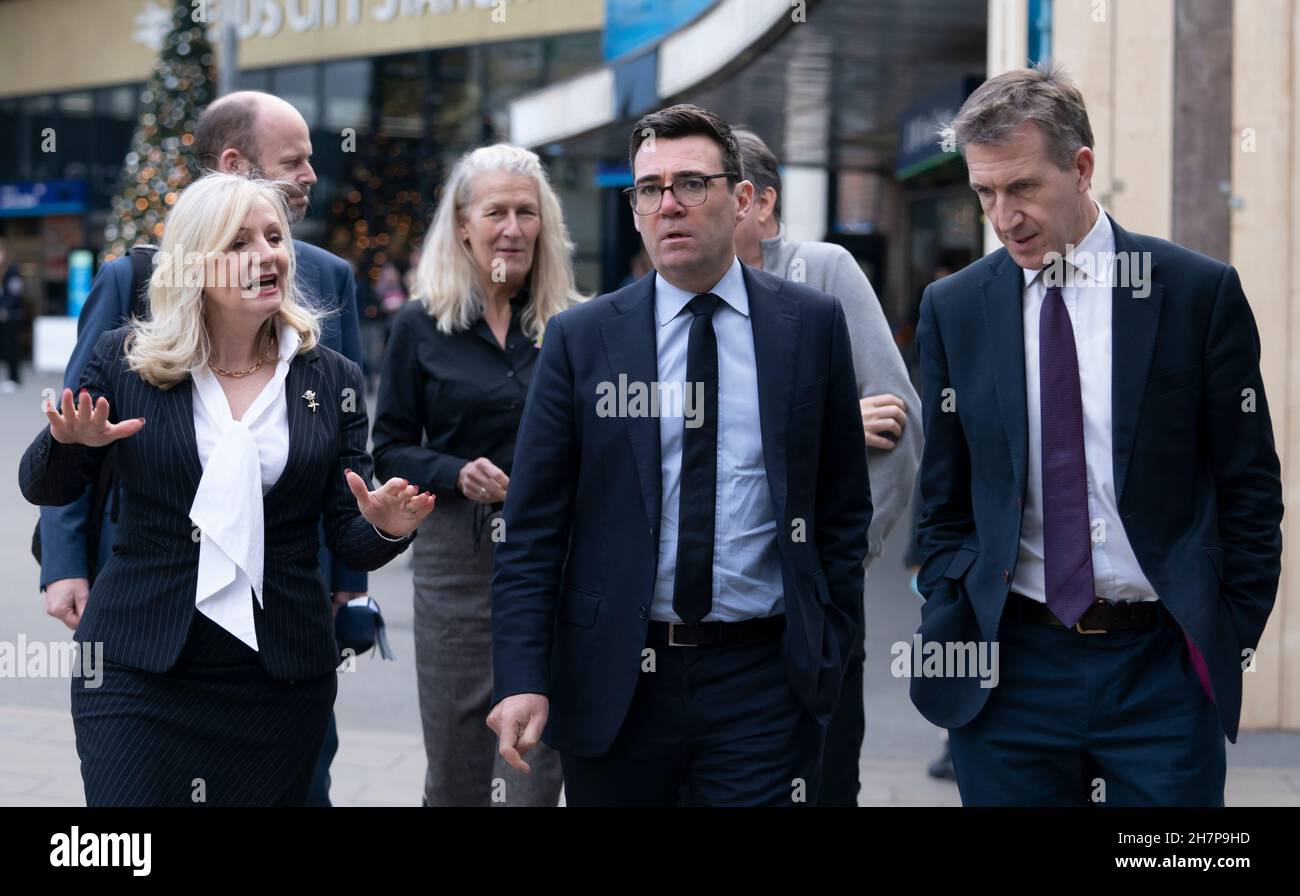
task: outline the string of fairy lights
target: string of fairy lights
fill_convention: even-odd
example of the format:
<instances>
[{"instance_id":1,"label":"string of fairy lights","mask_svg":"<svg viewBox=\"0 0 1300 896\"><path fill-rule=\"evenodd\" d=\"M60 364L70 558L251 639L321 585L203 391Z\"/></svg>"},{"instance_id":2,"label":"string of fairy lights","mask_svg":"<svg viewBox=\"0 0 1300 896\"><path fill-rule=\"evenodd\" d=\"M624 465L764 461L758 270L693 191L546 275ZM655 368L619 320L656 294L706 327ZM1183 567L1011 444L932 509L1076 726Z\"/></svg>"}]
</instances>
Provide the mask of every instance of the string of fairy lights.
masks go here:
<instances>
[{"instance_id":1,"label":"string of fairy lights","mask_svg":"<svg viewBox=\"0 0 1300 896\"><path fill-rule=\"evenodd\" d=\"M153 70L140 96L141 112L123 168L121 189L112 201L101 259L107 261L125 255L133 245L159 242L165 219L180 191L201 171L192 151L194 129L200 112L217 97L216 56L203 22L194 22L192 0L173 0L170 27L164 39ZM436 201L443 163L420 149L420 141L377 133L369 140L329 209L328 249L357 263L363 275L373 283L386 263L408 264L424 234Z\"/></svg>"},{"instance_id":2,"label":"string of fairy lights","mask_svg":"<svg viewBox=\"0 0 1300 896\"><path fill-rule=\"evenodd\" d=\"M198 169L190 151L194 128L200 111L216 97L215 56L204 23L193 21L190 0L174 0L171 28L165 37L157 61L140 97L142 111L123 168L122 189L114 198L105 231L104 262L123 255L135 244L157 242L162 233L164 220L179 191L191 180Z\"/></svg>"}]
</instances>

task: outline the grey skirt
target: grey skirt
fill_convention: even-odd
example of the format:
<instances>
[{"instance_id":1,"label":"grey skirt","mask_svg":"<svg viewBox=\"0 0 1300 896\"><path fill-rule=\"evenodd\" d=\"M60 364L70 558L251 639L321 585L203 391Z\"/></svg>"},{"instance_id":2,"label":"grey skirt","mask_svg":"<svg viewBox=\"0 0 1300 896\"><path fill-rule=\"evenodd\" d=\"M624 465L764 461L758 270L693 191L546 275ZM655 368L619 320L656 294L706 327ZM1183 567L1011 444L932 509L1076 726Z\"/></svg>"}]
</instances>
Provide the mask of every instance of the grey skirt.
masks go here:
<instances>
[{"instance_id":1,"label":"grey skirt","mask_svg":"<svg viewBox=\"0 0 1300 896\"><path fill-rule=\"evenodd\" d=\"M498 755L496 735L486 726L492 692L491 586L494 534L501 528L499 514L458 494L439 493L435 510L421 526L412 548L414 556L414 632L419 700L427 762L424 798L429 806L557 806L562 781L559 755L542 743L524 757L532 769L528 775L514 770Z\"/></svg>"}]
</instances>

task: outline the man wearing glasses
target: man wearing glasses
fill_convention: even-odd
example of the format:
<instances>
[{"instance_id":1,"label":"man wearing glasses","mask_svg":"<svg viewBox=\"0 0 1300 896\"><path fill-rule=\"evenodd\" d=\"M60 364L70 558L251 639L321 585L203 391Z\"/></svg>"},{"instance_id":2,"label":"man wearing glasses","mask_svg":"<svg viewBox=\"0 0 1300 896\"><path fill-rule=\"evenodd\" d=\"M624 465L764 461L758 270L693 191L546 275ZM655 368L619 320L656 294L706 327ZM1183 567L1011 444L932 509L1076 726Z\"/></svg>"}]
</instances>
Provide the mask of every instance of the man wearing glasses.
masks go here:
<instances>
[{"instance_id":1,"label":"man wearing glasses","mask_svg":"<svg viewBox=\"0 0 1300 896\"><path fill-rule=\"evenodd\" d=\"M854 370L843 310L832 296L742 265L735 255L735 229L752 207L753 185L742 178L738 147L727 122L695 106L679 105L642 117L629 142L635 186L627 192L655 274L554 317L549 324L519 432L517 453L531 461L514 474L504 513L506 538L497 548L493 600L495 704L487 722L499 735L501 753L519 769L540 737L561 753L568 805L816 805L826 725L837 703L846 662L862 636L863 566L872 511Z\"/></svg>"}]
</instances>

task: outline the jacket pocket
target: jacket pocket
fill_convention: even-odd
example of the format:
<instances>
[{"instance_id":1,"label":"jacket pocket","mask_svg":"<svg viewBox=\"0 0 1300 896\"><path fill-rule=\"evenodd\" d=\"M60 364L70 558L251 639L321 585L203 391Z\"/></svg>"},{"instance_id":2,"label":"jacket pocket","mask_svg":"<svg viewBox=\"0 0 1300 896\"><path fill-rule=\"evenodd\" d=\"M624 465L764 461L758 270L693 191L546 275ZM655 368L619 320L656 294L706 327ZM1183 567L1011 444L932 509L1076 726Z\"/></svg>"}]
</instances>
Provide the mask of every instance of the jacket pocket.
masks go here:
<instances>
[{"instance_id":1,"label":"jacket pocket","mask_svg":"<svg viewBox=\"0 0 1300 896\"><path fill-rule=\"evenodd\" d=\"M1200 374L1200 365L1193 365L1188 367L1153 377L1150 381L1150 396L1156 397L1186 388L1198 382Z\"/></svg>"},{"instance_id":2,"label":"jacket pocket","mask_svg":"<svg viewBox=\"0 0 1300 896\"><path fill-rule=\"evenodd\" d=\"M944 578L955 580L962 579L978 556L978 552L963 547L953 557L944 573Z\"/></svg>"},{"instance_id":3,"label":"jacket pocket","mask_svg":"<svg viewBox=\"0 0 1300 896\"><path fill-rule=\"evenodd\" d=\"M818 379L812 383L796 386L792 394L791 409L795 409L812 404L820 400L825 390L824 379Z\"/></svg>"},{"instance_id":4,"label":"jacket pocket","mask_svg":"<svg viewBox=\"0 0 1300 896\"><path fill-rule=\"evenodd\" d=\"M162 550L170 550L175 546L169 546L160 540L145 534L138 529L128 524L118 521L117 530L113 546L114 551L120 549L125 550L134 543L138 547L149 547Z\"/></svg>"},{"instance_id":5,"label":"jacket pocket","mask_svg":"<svg viewBox=\"0 0 1300 896\"><path fill-rule=\"evenodd\" d=\"M1224 577L1224 559L1223 550L1221 547L1207 546L1204 549L1208 559L1221 585L1222 585Z\"/></svg>"},{"instance_id":6,"label":"jacket pocket","mask_svg":"<svg viewBox=\"0 0 1300 896\"><path fill-rule=\"evenodd\" d=\"M831 600L829 586L823 570L819 569L812 574L812 581L815 595L819 603L824 606L830 605Z\"/></svg>"},{"instance_id":7,"label":"jacket pocket","mask_svg":"<svg viewBox=\"0 0 1300 896\"><path fill-rule=\"evenodd\" d=\"M602 598L595 593L567 587L561 594L559 613L562 619L584 628L589 628L594 625Z\"/></svg>"},{"instance_id":8,"label":"jacket pocket","mask_svg":"<svg viewBox=\"0 0 1300 896\"><path fill-rule=\"evenodd\" d=\"M269 544L266 549L267 555L273 551L283 559L295 559L307 555L314 556L319 553L321 545L319 541L305 540L274 549Z\"/></svg>"}]
</instances>

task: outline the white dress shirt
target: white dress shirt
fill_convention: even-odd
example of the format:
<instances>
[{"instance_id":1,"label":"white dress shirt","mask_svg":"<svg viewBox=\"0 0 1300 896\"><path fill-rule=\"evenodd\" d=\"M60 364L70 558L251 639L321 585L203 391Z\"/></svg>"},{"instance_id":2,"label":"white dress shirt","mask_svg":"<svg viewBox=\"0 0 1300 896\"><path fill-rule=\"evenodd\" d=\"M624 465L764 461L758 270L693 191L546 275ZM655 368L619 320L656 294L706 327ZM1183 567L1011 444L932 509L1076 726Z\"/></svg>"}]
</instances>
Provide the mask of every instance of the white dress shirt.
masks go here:
<instances>
[{"instance_id":1,"label":"white dress shirt","mask_svg":"<svg viewBox=\"0 0 1300 896\"><path fill-rule=\"evenodd\" d=\"M735 261L710 292L722 299L712 317L718 352L718 442L713 573L713 609L701 621L738 621L784 613L784 592L776 534L777 524L767 480L760 424L757 368L748 296L739 260ZM652 621L681 622L673 607L681 494L680 489L685 420L682 407L661 401L660 419L661 475L661 511L658 570L651 610ZM657 373L660 384L686 384L689 329L694 315L686 307L696 294L679 288L655 274Z\"/></svg>"},{"instance_id":2,"label":"white dress shirt","mask_svg":"<svg viewBox=\"0 0 1300 896\"><path fill-rule=\"evenodd\" d=\"M191 520L201 533L198 579L195 600L199 611L253 649L257 651L252 599L262 605L264 542L263 498L283 472L288 457L289 433L284 382L301 340L295 329L277 323L279 357L273 376L239 421L233 419L227 398L215 374L206 366L191 368L195 435L203 472L190 513Z\"/></svg>"},{"instance_id":3,"label":"white dress shirt","mask_svg":"<svg viewBox=\"0 0 1300 896\"><path fill-rule=\"evenodd\" d=\"M1088 503L1095 595L1115 601L1156 601L1156 592L1141 570L1119 515L1114 481L1112 415L1112 293L1109 262L1115 250L1113 229L1099 204L1096 223L1076 248L1064 256L1069 275L1062 287L1062 296L1073 328L1078 360L1082 403ZM1045 603L1039 342L1040 312L1048 283L1042 271L1025 269L1022 306L1024 338L1028 435L1028 477L1017 567L1011 590Z\"/></svg>"}]
</instances>

